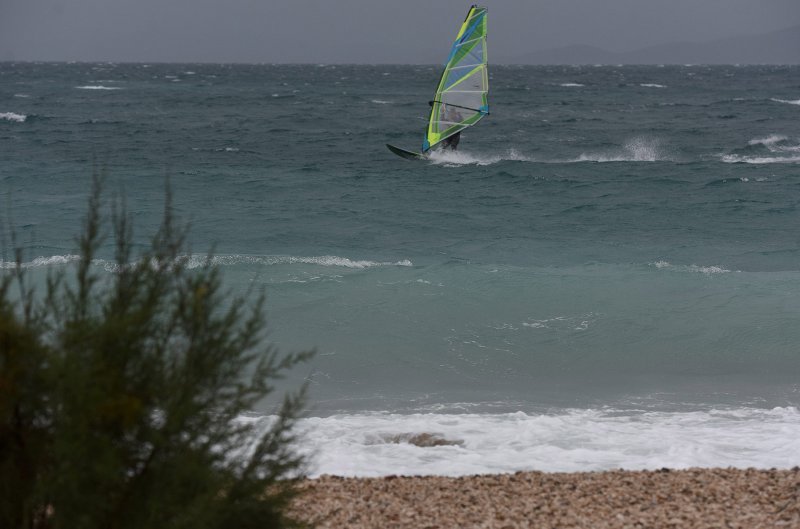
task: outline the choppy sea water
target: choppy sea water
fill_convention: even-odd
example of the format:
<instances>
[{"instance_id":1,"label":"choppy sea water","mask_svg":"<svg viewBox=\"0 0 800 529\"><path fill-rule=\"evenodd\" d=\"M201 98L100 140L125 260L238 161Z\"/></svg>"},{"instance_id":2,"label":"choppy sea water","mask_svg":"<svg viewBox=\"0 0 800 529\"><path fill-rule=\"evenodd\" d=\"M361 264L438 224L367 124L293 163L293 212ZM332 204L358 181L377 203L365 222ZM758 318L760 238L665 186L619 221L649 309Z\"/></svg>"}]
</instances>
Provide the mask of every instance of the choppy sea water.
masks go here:
<instances>
[{"instance_id":1,"label":"choppy sea water","mask_svg":"<svg viewBox=\"0 0 800 529\"><path fill-rule=\"evenodd\" d=\"M240 293L254 285L266 287L272 339L285 351L316 347L318 356L291 376L285 387L311 380L310 418L304 421L313 474L466 473L530 469L565 470L675 466L791 466L800 464L800 119L800 67L491 67L491 116L463 134L459 152L434 155L429 161L411 162L393 156L382 144L418 148L438 66L127 64L0 64L0 188L4 218L12 218L27 252L25 267L41 280L49 269L72 266L92 168L106 168L110 192L123 192L136 221L137 239L143 246L161 218L165 175L171 180L178 216L192 224L191 241L198 265L212 246L229 288ZM407 441L424 432L448 441L443 446L417 446ZM95 265L99 273L112 273L110 245ZM271 412L268 402L255 415Z\"/></svg>"}]
</instances>

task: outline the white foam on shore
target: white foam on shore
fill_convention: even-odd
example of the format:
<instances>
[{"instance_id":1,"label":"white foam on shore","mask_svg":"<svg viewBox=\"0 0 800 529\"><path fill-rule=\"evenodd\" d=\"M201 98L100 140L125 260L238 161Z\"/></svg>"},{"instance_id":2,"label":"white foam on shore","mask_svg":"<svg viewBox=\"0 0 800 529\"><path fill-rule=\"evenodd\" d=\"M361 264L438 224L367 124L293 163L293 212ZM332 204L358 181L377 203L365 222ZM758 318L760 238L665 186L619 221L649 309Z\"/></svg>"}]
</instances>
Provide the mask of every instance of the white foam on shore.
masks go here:
<instances>
[{"instance_id":1,"label":"white foam on shore","mask_svg":"<svg viewBox=\"0 0 800 529\"><path fill-rule=\"evenodd\" d=\"M307 418L299 421L298 430L302 433L300 451L311 458L311 477L327 474L344 476L437 475L453 476L524 471L561 472L703 467L772 468L790 468L800 464L800 413L794 406L770 409L744 408L723 410L713 409L689 412L652 412L609 409L569 410L543 414L512 413L500 414L443 414L425 413L405 415L388 413L352 414ZM420 434L429 434L448 443L441 446L418 446L407 441ZM272 418L250 419L268 425Z\"/></svg>"},{"instance_id":2,"label":"white foam on shore","mask_svg":"<svg viewBox=\"0 0 800 529\"><path fill-rule=\"evenodd\" d=\"M10 121L22 123L27 119L26 115L19 114L11 112L4 113L0 113L0 119L4 119Z\"/></svg>"}]
</instances>

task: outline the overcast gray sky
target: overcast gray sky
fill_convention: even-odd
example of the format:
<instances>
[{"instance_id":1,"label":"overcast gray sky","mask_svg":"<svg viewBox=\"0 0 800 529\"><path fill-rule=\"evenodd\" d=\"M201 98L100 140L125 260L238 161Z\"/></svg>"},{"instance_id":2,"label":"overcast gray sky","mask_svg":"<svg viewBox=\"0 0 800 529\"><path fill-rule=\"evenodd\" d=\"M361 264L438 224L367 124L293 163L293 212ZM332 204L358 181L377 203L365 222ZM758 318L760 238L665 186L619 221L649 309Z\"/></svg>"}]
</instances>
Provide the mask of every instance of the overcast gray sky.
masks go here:
<instances>
[{"instance_id":1,"label":"overcast gray sky","mask_svg":"<svg viewBox=\"0 0 800 529\"><path fill-rule=\"evenodd\" d=\"M193 62L440 63L470 2L447 0L0 0L0 60ZM800 25L800 0L485 0L489 10L490 57L501 59L539 50L574 44L587 44L615 51L628 51L655 44L686 41L699 42L740 35L763 33Z\"/></svg>"}]
</instances>

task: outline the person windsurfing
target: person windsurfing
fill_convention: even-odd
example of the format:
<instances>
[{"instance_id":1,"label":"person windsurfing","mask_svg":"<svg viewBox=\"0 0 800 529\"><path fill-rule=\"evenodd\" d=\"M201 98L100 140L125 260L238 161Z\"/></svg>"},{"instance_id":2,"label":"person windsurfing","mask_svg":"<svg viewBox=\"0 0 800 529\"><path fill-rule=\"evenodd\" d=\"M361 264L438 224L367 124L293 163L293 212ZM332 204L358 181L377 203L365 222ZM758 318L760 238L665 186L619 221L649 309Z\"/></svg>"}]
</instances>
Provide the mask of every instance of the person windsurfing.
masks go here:
<instances>
[{"instance_id":1,"label":"person windsurfing","mask_svg":"<svg viewBox=\"0 0 800 529\"><path fill-rule=\"evenodd\" d=\"M445 122L449 122L453 124L460 123L463 119L463 117L456 107L442 103L443 117ZM461 130L443 140L441 143L441 148L445 150L456 150L460 141ZM429 104L432 106L434 102L430 100Z\"/></svg>"}]
</instances>

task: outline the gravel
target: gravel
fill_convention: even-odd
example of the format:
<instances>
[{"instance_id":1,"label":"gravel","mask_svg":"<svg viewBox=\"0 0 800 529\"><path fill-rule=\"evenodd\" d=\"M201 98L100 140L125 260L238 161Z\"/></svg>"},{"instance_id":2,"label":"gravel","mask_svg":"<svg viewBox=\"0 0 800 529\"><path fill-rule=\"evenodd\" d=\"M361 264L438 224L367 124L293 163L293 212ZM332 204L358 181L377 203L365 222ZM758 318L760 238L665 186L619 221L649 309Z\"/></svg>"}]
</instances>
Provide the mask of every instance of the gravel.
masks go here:
<instances>
[{"instance_id":1,"label":"gravel","mask_svg":"<svg viewBox=\"0 0 800 529\"><path fill-rule=\"evenodd\" d=\"M405 528L424 529L465 528L654 528L800 528L800 467L789 470L728 469L705 469L568 473L521 472L510 474L457 477L416 477L348 478L325 476L300 482L301 496L293 503L293 513L299 519L322 528Z\"/></svg>"}]
</instances>

